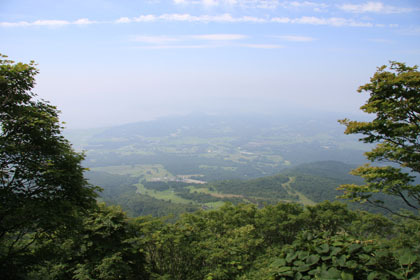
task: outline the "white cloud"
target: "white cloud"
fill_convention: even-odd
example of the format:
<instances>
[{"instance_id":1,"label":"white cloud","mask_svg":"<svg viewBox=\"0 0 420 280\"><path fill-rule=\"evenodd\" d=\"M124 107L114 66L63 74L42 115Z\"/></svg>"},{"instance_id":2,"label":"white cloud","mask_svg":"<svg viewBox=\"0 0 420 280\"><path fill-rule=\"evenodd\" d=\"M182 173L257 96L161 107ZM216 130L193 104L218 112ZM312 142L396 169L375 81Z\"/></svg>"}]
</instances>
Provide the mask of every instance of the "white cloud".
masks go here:
<instances>
[{"instance_id":1,"label":"white cloud","mask_svg":"<svg viewBox=\"0 0 420 280\"><path fill-rule=\"evenodd\" d=\"M136 42L144 43L148 44L165 45L169 46L171 44L179 42L193 41L197 40L214 41L229 41L240 40L248 37L241 34L202 34L200 35L193 35L171 36L146 36L144 35L134 36L132 40Z\"/></svg>"},{"instance_id":2,"label":"white cloud","mask_svg":"<svg viewBox=\"0 0 420 280\"><path fill-rule=\"evenodd\" d=\"M153 19L154 20L158 19L164 21L175 21L196 22L213 22L228 23L241 22L262 23L268 21L263 18L254 17L248 16L238 17L234 17L226 12L226 14L216 15L204 15L196 16L188 14L165 14L158 16Z\"/></svg>"},{"instance_id":3,"label":"white cloud","mask_svg":"<svg viewBox=\"0 0 420 280\"><path fill-rule=\"evenodd\" d=\"M133 39L133 41L144 43L153 44L166 44L174 42L180 41L180 38L165 36L135 36Z\"/></svg>"},{"instance_id":4,"label":"white cloud","mask_svg":"<svg viewBox=\"0 0 420 280\"><path fill-rule=\"evenodd\" d=\"M29 24L31 25L40 26L59 26L71 24L70 23L69 21L61 20L37 20Z\"/></svg>"},{"instance_id":5,"label":"white cloud","mask_svg":"<svg viewBox=\"0 0 420 280\"><path fill-rule=\"evenodd\" d=\"M200 5L204 7L216 7L216 6L224 8L237 7L248 9L269 9L273 10L281 7L287 9L311 9L314 11L319 12L326 11L330 6L329 4L318 1L291 1L269 0L172 0L175 5ZM351 4L353 3L337 5L338 8L345 11L355 13L365 13L369 12L390 14L391 13L402 13L415 11L411 8L395 7L397 6L386 5L381 2L370 1L360 4Z\"/></svg>"},{"instance_id":6,"label":"white cloud","mask_svg":"<svg viewBox=\"0 0 420 280\"><path fill-rule=\"evenodd\" d=\"M103 24L107 24L114 23L119 24L151 22L161 21L165 22L191 22L214 23L266 23L270 22L274 23L293 24L324 25L337 26L366 27L370 27L374 26L379 27L383 26L379 24L375 25L369 22L363 22L350 19L333 17L329 18L303 16L298 18L278 17L257 17L249 16L235 17L230 14L226 13L225 14L215 15L201 15L197 16L189 14L166 14L158 15L148 14L130 18L126 17L122 17L114 21L92 21L86 18L79 19L73 22L64 20L39 20L32 22L20 21L22 22L0 22L0 27L13 27L36 26L53 26L57 27L67 25Z\"/></svg>"},{"instance_id":7,"label":"white cloud","mask_svg":"<svg viewBox=\"0 0 420 280\"><path fill-rule=\"evenodd\" d=\"M219 1L215 0L202 0L202 4L205 6L209 7L210 6L215 6L219 5Z\"/></svg>"},{"instance_id":8,"label":"white cloud","mask_svg":"<svg viewBox=\"0 0 420 280\"><path fill-rule=\"evenodd\" d=\"M372 27L373 25L372 23L368 22L363 22L355 21L351 19L340 18L334 17L330 18L308 17L304 16L304 17L297 18L292 20L291 22L294 23L302 24L315 25L327 25L339 27L341 26L362 27Z\"/></svg>"},{"instance_id":9,"label":"white cloud","mask_svg":"<svg viewBox=\"0 0 420 280\"><path fill-rule=\"evenodd\" d=\"M196 45L180 45L174 44L176 45L170 44L168 45L164 44L162 45L155 45L139 46L135 48L146 49L158 49L156 50L163 49L198 49L209 48L213 48L216 46L212 45L206 45L202 44Z\"/></svg>"},{"instance_id":10,"label":"white cloud","mask_svg":"<svg viewBox=\"0 0 420 280\"><path fill-rule=\"evenodd\" d=\"M151 22L156 20L157 19L155 15L148 14L150 15L142 15L138 17L136 17L132 20L135 22Z\"/></svg>"},{"instance_id":11,"label":"white cloud","mask_svg":"<svg viewBox=\"0 0 420 280\"><path fill-rule=\"evenodd\" d=\"M240 40L246 38L247 38L247 36L239 34L205 34L203 35L195 35L191 36L192 38L197 39L203 40L218 41L225 41Z\"/></svg>"},{"instance_id":12,"label":"white cloud","mask_svg":"<svg viewBox=\"0 0 420 280\"><path fill-rule=\"evenodd\" d=\"M262 23L267 22L267 20L263 18L254 17L248 16L244 16L242 17L237 19L238 22L247 22Z\"/></svg>"},{"instance_id":13,"label":"white cloud","mask_svg":"<svg viewBox=\"0 0 420 280\"><path fill-rule=\"evenodd\" d=\"M124 24L136 22L140 23L143 22L166 21L189 22L205 22L228 23L238 23L242 22L257 23L262 23L267 22L267 19L263 18L249 16L235 17L227 13L226 14L216 15L201 15L197 16L189 14L170 14L154 15L150 14L146 15L141 15L137 17L122 17L112 22L119 24ZM100 23L109 23L105 22L90 21L89 19L83 18L84 19L79 19L73 22L62 20L39 20L32 22L20 21L22 22L0 22L0 27L11 27L34 26L61 26L74 24L79 25L85 24Z\"/></svg>"},{"instance_id":14,"label":"white cloud","mask_svg":"<svg viewBox=\"0 0 420 280\"><path fill-rule=\"evenodd\" d=\"M16 22L0 22L0 27L23 27L38 26L59 27L67 25L84 25L96 23L98 22L94 21L90 21L90 20L86 18L82 18L74 21L73 22L65 20L38 20L31 22L24 21Z\"/></svg>"},{"instance_id":15,"label":"white cloud","mask_svg":"<svg viewBox=\"0 0 420 280\"><path fill-rule=\"evenodd\" d=\"M291 21L291 19L287 17L274 17L276 18L271 18L272 23L273 22L280 23L290 23Z\"/></svg>"},{"instance_id":16,"label":"white cloud","mask_svg":"<svg viewBox=\"0 0 420 280\"><path fill-rule=\"evenodd\" d=\"M117 23L123 23L140 22L152 22L158 20L158 17L154 15L148 14L150 15L141 15L137 17L131 18L126 17L122 17L113 22Z\"/></svg>"},{"instance_id":17,"label":"white cloud","mask_svg":"<svg viewBox=\"0 0 420 280\"><path fill-rule=\"evenodd\" d=\"M164 14L158 17L158 18L165 21L187 21L191 22L195 21L199 21L199 17L190 15L191 14Z\"/></svg>"},{"instance_id":18,"label":"white cloud","mask_svg":"<svg viewBox=\"0 0 420 280\"><path fill-rule=\"evenodd\" d=\"M317 25L325 25L329 23L327 22L332 22L330 19L330 21L327 19L315 17L308 17L304 16L304 17L294 19L293 22L294 23L304 24ZM335 19L334 21L336 21Z\"/></svg>"},{"instance_id":19,"label":"white cloud","mask_svg":"<svg viewBox=\"0 0 420 280\"><path fill-rule=\"evenodd\" d=\"M258 1L241 1L244 2L248 2L249 7L247 8L252 8L269 9L274 9L278 7L279 5L279 1L275 0L264 0L260 1L256 0ZM252 4L250 3L249 2L253 2ZM245 5L246 4L242 5L245 6Z\"/></svg>"},{"instance_id":20,"label":"white cloud","mask_svg":"<svg viewBox=\"0 0 420 280\"><path fill-rule=\"evenodd\" d=\"M359 4L344 4L337 7L340 9L348 12L357 13L381 13L385 14L400 13L404 13L413 11L413 9L409 8L398 7L386 5L381 2L365 2L367 3Z\"/></svg>"},{"instance_id":21,"label":"white cloud","mask_svg":"<svg viewBox=\"0 0 420 280\"><path fill-rule=\"evenodd\" d=\"M356 21L351 19L339 18L336 17L328 18L313 17L303 16L304 17L296 18L292 19L287 17L277 17L271 18L271 22L279 23L283 23L288 24L286 23L296 24L319 25L326 25L340 27L340 26L363 27L371 27L374 25L369 22L364 22Z\"/></svg>"},{"instance_id":22,"label":"white cloud","mask_svg":"<svg viewBox=\"0 0 420 280\"><path fill-rule=\"evenodd\" d=\"M282 48L285 46L274 44L243 44L239 46L250 48L265 49L277 49Z\"/></svg>"},{"instance_id":23,"label":"white cloud","mask_svg":"<svg viewBox=\"0 0 420 280\"><path fill-rule=\"evenodd\" d=\"M3 27L17 27L30 26L30 23L23 21L19 22L0 22L0 26Z\"/></svg>"},{"instance_id":24,"label":"white cloud","mask_svg":"<svg viewBox=\"0 0 420 280\"><path fill-rule=\"evenodd\" d=\"M273 37L278 38L286 41L295 42L310 42L315 40L314 38L305 36L287 35L283 35L285 36L275 36Z\"/></svg>"},{"instance_id":25,"label":"white cloud","mask_svg":"<svg viewBox=\"0 0 420 280\"><path fill-rule=\"evenodd\" d=\"M226 45L201 44L191 45L177 44L173 45L167 45L165 44L161 45L153 45L139 46L135 48L156 50L165 49L196 49L213 48L217 48L226 46ZM260 49L278 49L283 48L285 47L281 45L271 44L232 44L227 46L231 47L247 48Z\"/></svg>"},{"instance_id":26,"label":"white cloud","mask_svg":"<svg viewBox=\"0 0 420 280\"><path fill-rule=\"evenodd\" d=\"M96 23L96 21L90 21L90 20L86 18L83 18L79 19L73 22L73 24L79 25L83 25L92 24Z\"/></svg>"},{"instance_id":27,"label":"white cloud","mask_svg":"<svg viewBox=\"0 0 420 280\"><path fill-rule=\"evenodd\" d=\"M291 2L285 2L281 5L286 8L309 8L319 12L324 10L329 7L328 6L327 4L323 3L307 1L298 2L300 1L293 1Z\"/></svg>"},{"instance_id":28,"label":"white cloud","mask_svg":"<svg viewBox=\"0 0 420 280\"><path fill-rule=\"evenodd\" d=\"M177 5L201 5L205 7L224 6L232 7L233 6L237 6L243 8L247 8L270 9L276 9L279 5L279 0L173 0L173 3Z\"/></svg>"},{"instance_id":29,"label":"white cloud","mask_svg":"<svg viewBox=\"0 0 420 280\"><path fill-rule=\"evenodd\" d=\"M129 18L127 17L126 17L122 17L118 19L114 22L117 23L129 23L133 21Z\"/></svg>"}]
</instances>

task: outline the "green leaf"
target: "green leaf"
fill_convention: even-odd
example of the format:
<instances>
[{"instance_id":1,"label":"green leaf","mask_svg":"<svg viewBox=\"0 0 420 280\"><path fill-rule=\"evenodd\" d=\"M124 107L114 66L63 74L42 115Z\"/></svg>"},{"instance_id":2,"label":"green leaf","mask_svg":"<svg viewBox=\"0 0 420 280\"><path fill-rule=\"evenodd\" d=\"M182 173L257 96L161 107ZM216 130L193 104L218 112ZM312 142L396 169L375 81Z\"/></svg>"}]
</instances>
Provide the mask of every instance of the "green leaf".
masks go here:
<instances>
[{"instance_id":1,"label":"green leaf","mask_svg":"<svg viewBox=\"0 0 420 280\"><path fill-rule=\"evenodd\" d=\"M306 259L309 255L309 252L307 251L299 251L298 256L299 259L302 260Z\"/></svg>"},{"instance_id":2,"label":"green leaf","mask_svg":"<svg viewBox=\"0 0 420 280\"><path fill-rule=\"evenodd\" d=\"M374 271L375 272L370 272L368 275L367 280L372 280L376 279L376 278L378 274L378 272Z\"/></svg>"},{"instance_id":3,"label":"green leaf","mask_svg":"<svg viewBox=\"0 0 420 280\"><path fill-rule=\"evenodd\" d=\"M342 271L341 276L342 280L352 280L354 279L352 274L351 273L343 272Z\"/></svg>"},{"instance_id":4,"label":"green leaf","mask_svg":"<svg viewBox=\"0 0 420 280\"><path fill-rule=\"evenodd\" d=\"M358 265L358 264L357 262L353 260L350 260L346 262L346 267L350 268L351 269L356 269Z\"/></svg>"},{"instance_id":5,"label":"green leaf","mask_svg":"<svg viewBox=\"0 0 420 280\"><path fill-rule=\"evenodd\" d=\"M311 266L315 264L320 260L320 256L318 255L311 255L306 259L306 263Z\"/></svg>"},{"instance_id":6,"label":"green leaf","mask_svg":"<svg viewBox=\"0 0 420 280\"><path fill-rule=\"evenodd\" d=\"M342 255L336 259L337 264L342 267L346 266L346 256L344 255Z\"/></svg>"},{"instance_id":7,"label":"green leaf","mask_svg":"<svg viewBox=\"0 0 420 280\"><path fill-rule=\"evenodd\" d=\"M417 260L417 256L413 255L409 249L405 249L405 250L401 252L403 254L399 256L398 260L400 265L405 266L411 265L412 264Z\"/></svg>"},{"instance_id":8,"label":"green leaf","mask_svg":"<svg viewBox=\"0 0 420 280\"><path fill-rule=\"evenodd\" d=\"M301 266L305 265L305 263L303 261L299 260L298 260L294 262L293 265L298 267Z\"/></svg>"},{"instance_id":9,"label":"green leaf","mask_svg":"<svg viewBox=\"0 0 420 280\"><path fill-rule=\"evenodd\" d=\"M356 251L360 249L361 247L362 249L362 245L360 244L351 244L348 248L348 252L351 254Z\"/></svg>"},{"instance_id":10,"label":"green leaf","mask_svg":"<svg viewBox=\"0 0 420 280\"><path fill-rule=\"evenodd\" d=\"M379 250L375 252L377 257L380 258L382 258L387 257L389 252L385 250Z\"/></svg>"},{"instance_id":11,"label":"green leaf","mask_svg":"<svg viewBox=\"0 0 420 280\"><path fill-rule=\"evenodd\" d=\"M277 275L282 276L288 276L292 277L294 276L294 272L291 270L287 270L289 271L277 272Z\"/></svg>"},{"instance_id":12,"label":"green leaf","mask_svg":"<svg viewBox=\"0 0 420 280\"><path fill-rule=\"evenodd\" d=\"M310 275L314 275L322 273L321 272L321 271L320 267L316 267L318 268L309 271L308 274Z\"/></svg>"},{"instance_id":13,"label":"green leaf","mask_svg":"<svg viewBox=\"0 0 420 280\"><path fill-rule=\"evenodd\" d=\"M336 247L332 247L331 249L331 253L329 253L333 256L338 254L342 249L343 248Z\"/></svg>"},{"instance_id":14,"label":"green leaf","mask_svg":"<svg viewBox=\"0 0 420 280\"><path fill-rule=\"evenodd\" d=\"M310 266L305 264L299 266L295 269L300 272L304 272L310 270Z\"/></svg>"},{"instance_id":15,"label":"green leaf","mask_svg":"<svg viewBox=\"0 0 420 280\"><path fill-rule=\"evenodd\" d=\"M364 246L363 249L366 253L368 253L372 252L373 248L372 246L368 245L366 246Z\"/></svg>"},{"instance_id":16,"label":"green leaf","mask_svg":"<svg viewBox=\"0 0 420 280\"><path fill-rule=\"evenodd\" d=\"M286 260L282 258L279 258L275 260L271 263L271 266L276 267L281 267L286 265Z\"/></svg>"},{"instance_id":17,"label":"green leaf","mask_svg":"<svg viewBox=\"0 0 420 280\"><path fill-rule=\"evenodd\" d=\"M289 271L293 270L292 269L291 267L286 266L284 267L280 267L277 271L277 273L283 273Z\"/></svg>"},{"instance_id":18,"label":"green leaf","mask_svg":"<svg viewBox=\"0 0 420 280\"><path fill-rule=\"evenodd\" d=\"M372 257L366 254L359 254L358 256L361 261L366 263L366 262L370 261L370 260Z\"/></svg>"},{"instance_id":19,"label":"green leaf","mask_svg":"<svg viewBox=\"0 0 420 280\"><path fill-rule=\"evenodd\" d=\"M385 271L392 275L397 279L404 279L406 278L402 275L398 273L388 270Z\"/></svg>"},{"instance_id":20,"label":"green leaf","mask_svg":"<svg viewBox=\"0 0 420 280\"><path fill-rule=\"evenodd\" d=\"M323 254L328 252L330 248L329 245L324 243L325 244L323 244L320 246L316 248L316 251L319 253Z\"/></svg>"},{"instance_id":21,"label":"green leaf","mask_svg":"<svg viewBox=\"0 0 420 280\"><path fill-rule=\"evenodd\" d=\"M364 264L367 265L372 266L377 265L377 259L373 257L369 257L371 258Z\"/></svg>"},{"instance_id":22,"label":"green leaf","mask_svg":"<svg viewBox=\"0 0 420 280\"><path fill-rule=\"evenodd\" d=\"M341 271L333 267L326 271L322 271L320 277L324 280L330 280L341 279Z\"/></svg>"},{"instance_id":23,"label":"green leaf","mask_svg":"<svg viewBox=\"0 0 420 280\"><path fill-rule=\"evenodd\" d=\"M286 260L287 263L291 263L297 256L297 252L292 252L294 253L288 253L285 260Z\"/></svg>"}]
</instances>

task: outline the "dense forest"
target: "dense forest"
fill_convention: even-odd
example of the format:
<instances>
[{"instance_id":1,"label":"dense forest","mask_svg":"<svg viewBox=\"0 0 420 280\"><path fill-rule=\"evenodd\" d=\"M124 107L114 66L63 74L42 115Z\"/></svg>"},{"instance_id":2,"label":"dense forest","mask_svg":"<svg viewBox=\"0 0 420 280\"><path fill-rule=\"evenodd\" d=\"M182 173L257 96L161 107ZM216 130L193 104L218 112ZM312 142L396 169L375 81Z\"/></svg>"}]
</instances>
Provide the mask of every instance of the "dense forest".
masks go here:
<instances>
[{"instance_id":1,"label":"dense forest","mask_svg":"<svg viewBox=\"0 0 420 280\"><path fill-rule=\"evenodd\" d=\"M328 163L301 166L300 171L292 168L273 176L243 181L233 180L194 185L183 182L140 182L127 175L97 178L105 191L98 200L99 189L88 182L82 163L85 155L74 151L69 141L63 136L57 108L38 98L31 92L38 72L33 62L28 64L16 63L3 56L0 60L0 119L1 123L0 140L0 275L5 279L258 279L420 279L420 187L414 179L420 172L420 74L416 68L393 62L388 66L379 67L369 83L360 87L359 91L370 93L369 98L361 108L364 112L375 115L372 121L361 122L344 119L340 121L346 128L346 134L362 135L361 141L374 146L366 155L372 163L353 168L352 175L338 175L347 168L335 163L337 174L324 173ZM373 213L338 202L322 201L336 195L336 183L340 184L341 199L382 209L390 214ZM151 197L147 193L172 191L180 201L196 201L197 203L173 203ZM163 218L148 216L161 208L175 215ZM112 203L128 205L130 217L117 206L103 203L113 199ZM155 206L155 210L141 210L142 201ZM209 209L202 206L220 202L225 204L219 208ZM143 195L136 195L136 189L145 191ZM395 200L406 207L395 207Z\"/></svg>"}]
</instances>

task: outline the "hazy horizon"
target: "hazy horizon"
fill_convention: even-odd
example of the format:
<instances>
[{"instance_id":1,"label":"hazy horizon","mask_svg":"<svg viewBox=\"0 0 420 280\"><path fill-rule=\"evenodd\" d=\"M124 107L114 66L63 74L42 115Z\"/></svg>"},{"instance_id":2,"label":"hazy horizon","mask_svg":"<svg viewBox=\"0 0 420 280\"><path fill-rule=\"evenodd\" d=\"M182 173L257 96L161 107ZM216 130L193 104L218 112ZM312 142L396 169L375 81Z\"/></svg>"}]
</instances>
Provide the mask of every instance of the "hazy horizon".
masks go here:
<instances>
[{"instance_id":1,"label":"hazy horizon","mask_svg":"<svg viewBox=\"0 0 420 280\"><path fill-rule=\"evenodd\" d=\"M101 127L154 119L164 116L198 112L214 114L225 113L263 113L272 114L278 112L339 112L357 115L367 95L357 93L357 88L368 81L378 67L391 60L405 62L409 65L420 64L420 3L416 1L302 1L254 0L191 0L115 1L111 0L79 1L51 1L7 0L0 3L0 52L13 60L22 62L37 61L40 72L34 92L62 111L61 118L68 128L84 128Z\"/></svg>"},{"instance_id":2,"label":"hazy horizon","mask_svg":"<svg viewBox=\"0 0 420 280\"><path fill-rule=\"evenodd\" d=\"M374 117L361 111L358 111L353 113L347 112L334 112L310 110L292 110L288 111L268 112L211 112L213 113L195 111L183 113L165 114L153 117L136 120L130 120L126 122L119 122L115 123L109 122L104 125L83 126L75 127L69 127L65 122L63 126L67 134L77 131L88 131L91 129L98 130L128 126L144 123L149 123L167 121L180 121L196 119L198 120L207 119L224 119L228 120L233 119L250 119L254 118L259 119L270 119L276 122L281 122L287 124L295 122L325 121L326 123L333 124L337 123L337 126L342 126L344 132L345 127L337 121L346 118L353 120L364 121L370 120Z\"/></svg>"}]
</instances>

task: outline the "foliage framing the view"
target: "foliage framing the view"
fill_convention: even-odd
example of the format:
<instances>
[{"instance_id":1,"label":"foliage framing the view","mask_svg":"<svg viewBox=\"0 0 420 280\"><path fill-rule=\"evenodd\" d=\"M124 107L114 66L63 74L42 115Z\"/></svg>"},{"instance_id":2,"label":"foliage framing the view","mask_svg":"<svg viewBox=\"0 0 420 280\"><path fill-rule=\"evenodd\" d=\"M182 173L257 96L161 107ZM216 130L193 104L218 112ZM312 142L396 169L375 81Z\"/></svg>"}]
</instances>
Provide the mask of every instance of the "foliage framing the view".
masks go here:
<instances>
[{"instance_id":1,"label":"foliage framing the view","mask_svg":"<svg viewBox=\"0 0 420 280\"><path fill-rule=\"evenodd\" d=\"M417 69L417 66L409 67L402 63L391 62L389 67L381 66L368 83L359 88L359 92L365 91L370 93L369 99L361 108L364 112L377 115L375 119L369 122L350 121L346 119L339 122L347 126L345 134L361 134L365 136L360 140L366 143L378 143L374 149L366 153L367 158L372 161L379 161L397 164L405 170L391 166L372 166L368 165L362 166L352 171L353 175L360 176L365 179L366 185L349 184L341 186L345 193L343 197L356 201L367 202L389 210L389 207L380 200L375 200L372 195L379 192L401 198L413 211L418 211L420 207L420 185L413 184L414 180L413 174L419 175L420 171L420 73ZM392 212L396 214L415 219L420 219L418 216L407 213L403 214ZM405 172L407 169L410 173Z\"/></svg>"},{"instance_id":2,"label":"foliage framing the view","mask_svg":"<svg viewBox=\"0 0 420 280\"><path fill-rule=\"evenodd\" d=\"M29 262L25 256L28 252L30 245L42 237L50 235L61 227L71 226L76 220L77 212L92 208L95 202L94 188L90 186L84 178L81 163L84 156L73 151L70 144L61 134L61 128L58 118L57 108L44 101L34 99L35 95L31 91L35 83L34 77L38 72L33 61L29 64L15 63L4 56L0 56L0 204L0 269L3 276L12 275L16 273L21 262Z\"/></svg>"}]
</instances>

